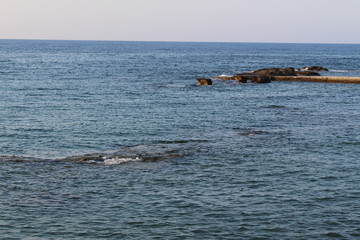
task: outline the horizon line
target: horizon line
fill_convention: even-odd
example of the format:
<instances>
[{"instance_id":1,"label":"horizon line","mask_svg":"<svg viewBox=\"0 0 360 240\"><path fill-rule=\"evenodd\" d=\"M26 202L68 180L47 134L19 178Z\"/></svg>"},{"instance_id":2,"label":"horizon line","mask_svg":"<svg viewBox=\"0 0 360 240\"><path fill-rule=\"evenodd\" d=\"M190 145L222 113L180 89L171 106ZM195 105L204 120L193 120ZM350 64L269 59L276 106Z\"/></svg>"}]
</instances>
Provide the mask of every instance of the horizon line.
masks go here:
<instances>
[{"instance_id":1,"label":"horizon line","mask_svg":"<svg viewBox=\"0 0 360 240\"><path fill-rule=\"evenodd\" d=\"M154 42L185 43L235 43L233 44L240 43L245 43L250 44L252 43L257 44L261 43L268 44L327 44L352 45L359 45L360 43L356 43L336 42L277 42L255 41L238 41L240 42L234 41L196 41L166 40L111 40L105 39L101 40L93 39L57 39L35 38L0 38L0 40L13 40L36 41L79 41L100 42Z\"/></svg>"}]
</instances>

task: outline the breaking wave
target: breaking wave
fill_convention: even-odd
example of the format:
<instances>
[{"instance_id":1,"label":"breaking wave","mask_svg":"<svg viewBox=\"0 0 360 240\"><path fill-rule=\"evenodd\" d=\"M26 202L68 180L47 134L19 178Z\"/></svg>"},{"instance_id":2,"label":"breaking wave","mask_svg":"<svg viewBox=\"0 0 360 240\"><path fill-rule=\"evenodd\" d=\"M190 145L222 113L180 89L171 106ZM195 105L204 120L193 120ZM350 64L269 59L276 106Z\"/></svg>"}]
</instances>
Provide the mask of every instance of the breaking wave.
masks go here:
<instances>
[{"instance_id":1,"label":"breaking wave","mask_svg":"<svg viewBox=\"0 0 360 240\"><path fill-rule=\"evenodd\" d=\"M333 72L340 73L355 72L360 71L360 70L339 70L331 69L328 71Z\"/></svg>"},{"instance_id":2,"label":"breaking wave","mask_svg":"<svg viewBox=\"0 0 360 240\"><path fill-rule=\"evenodd\" d=\"M131 162L135 162L142 161L142 159L138 157L134 158L128 158L114 157L116 158L106 159L104 160L104 164L107 165L115 165L127 163Z\"/></svg>"},{"instance_id":3,"label":"breaking wave","mask_svg":"<svg viewBox=\"0 0 360 240\"><path fill-rule=\"evenodd\" d=\"M103 153L96 153L84 154L55 159L47 159L9 155L0 155L0 161L24 162L45 161L68 162L72 162L92 164L116 165L134 162L147 162L165 160L173 159L190 155L197 151L198 151L195 142L200 143L204 141L198 141L177 141L173 142L142 145L127 147L118 150L102 152Z\"/></svg>"}]
</instances>

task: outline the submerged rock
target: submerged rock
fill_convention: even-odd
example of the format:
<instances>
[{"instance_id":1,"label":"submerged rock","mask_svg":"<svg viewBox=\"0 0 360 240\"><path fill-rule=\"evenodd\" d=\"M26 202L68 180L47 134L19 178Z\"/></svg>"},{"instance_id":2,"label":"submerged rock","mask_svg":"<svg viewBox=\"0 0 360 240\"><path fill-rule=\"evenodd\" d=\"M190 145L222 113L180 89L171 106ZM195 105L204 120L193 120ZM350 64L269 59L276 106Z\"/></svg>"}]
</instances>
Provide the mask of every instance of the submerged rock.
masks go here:
<instances>
[{"instance_id":1,"label":"submerged rock","mask_svg":"<svg viewBox=\"0 0 360 240\"><path fill-rule=\"evenodd\" d=\"M89 162L93 161L95 162L99 161L103 161L105 155L103 154L98 153L94 153L92 154L88 154L72 156L66 157L59 160L59 161L63 161L80 162Z\"/></svg>"},{"instance_id":2,"label":"submerged rock","mask_svg":"<svg viewBox=\"0 0 360 240\"><path fill-rule=\"evenodd\" d=\"M201 144L201 141L186 141L179 143L165 143L151 144L139 145L121 148L121 149L112 151L108 151L101 153L93 153L89 154L77 155L59 159L55 161L68 162L86 163L95 164L113 165L120 164L138 162L152 162L164 160L169 160L177 158L185 157L192 154L198 150L192 145L197 142Z\"/></svg>"},{"instance_id":3,"label":"submerged rock","mask_svg":"<svg viewBox=\"0 0 360 240\"><path fill-rule=\"evenodd\" d=\"M270 134L270 133L266 131L252 130L247 130L249 131L244 131L239 133L239 135L244 136L250 136L259 135L263 135Z\"/></svg>"},{"instance_id":4,"label":"submerged rock","mask_svg":"<svg viewBox=\"0 0 360 240\"><path fill-rule=\"evenodd\" d=\"M0 162L3 161L20 162L25 162L40 161L44 159L32 157L21 156L11 155L0 155Z\"/></svg>"}]
</instances>

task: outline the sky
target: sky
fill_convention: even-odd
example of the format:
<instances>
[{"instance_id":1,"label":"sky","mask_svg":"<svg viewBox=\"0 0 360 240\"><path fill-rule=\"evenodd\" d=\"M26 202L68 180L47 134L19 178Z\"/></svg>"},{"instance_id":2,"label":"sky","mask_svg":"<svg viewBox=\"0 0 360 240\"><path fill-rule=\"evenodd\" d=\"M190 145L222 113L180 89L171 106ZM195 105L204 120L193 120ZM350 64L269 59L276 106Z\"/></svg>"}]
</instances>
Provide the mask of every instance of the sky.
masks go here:
<instances>
[{"instance_id":1,"label":"sky","mask_svg":"<svg viewBox=\"0 0 360 240\"><path fill-rule=\"evenodd\" d=\"M300 43L355 43L360 44L360 0L0 0L0 39L43 39L66 40L104 40L127 41L190 41L213 42L277 42Z\"/></svg>"}]
</instances>

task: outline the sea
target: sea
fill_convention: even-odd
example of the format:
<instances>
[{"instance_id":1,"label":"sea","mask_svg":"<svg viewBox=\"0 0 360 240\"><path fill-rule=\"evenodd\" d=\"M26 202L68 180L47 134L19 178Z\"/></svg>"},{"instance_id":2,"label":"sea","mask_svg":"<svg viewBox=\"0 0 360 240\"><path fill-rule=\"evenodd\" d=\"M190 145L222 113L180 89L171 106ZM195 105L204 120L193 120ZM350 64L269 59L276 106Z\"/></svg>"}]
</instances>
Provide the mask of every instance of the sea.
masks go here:
<instances>
[{"instance_id":1,"label":"sea","mask_svg":"<svg viewBox=\"0 0 360 240\"><path fill-rule=\"evenodd\" d=\"M330 72L320 72L325 76L360 76L360 44L214 43L186 42L63 41L31 40L0 40L0 239L14 240L73 239L345 239L360 239L360 84L315 83L307 82L274 82L267 84L240 83L214 79L212 86L197 86L196 78L208 78L273 67L291 67L298 68L317 65L328 68Z\"/></svg>"}]
</instances>

